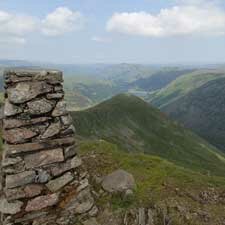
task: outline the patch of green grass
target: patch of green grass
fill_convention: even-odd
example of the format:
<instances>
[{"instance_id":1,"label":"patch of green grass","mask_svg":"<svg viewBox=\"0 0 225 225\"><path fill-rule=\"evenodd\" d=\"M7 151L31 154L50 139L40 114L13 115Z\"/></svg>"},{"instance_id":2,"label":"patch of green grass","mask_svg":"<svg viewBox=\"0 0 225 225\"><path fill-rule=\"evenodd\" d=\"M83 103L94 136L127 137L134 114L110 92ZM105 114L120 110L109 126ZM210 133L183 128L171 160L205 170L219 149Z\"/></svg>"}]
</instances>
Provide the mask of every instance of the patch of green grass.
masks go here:
<instances>
[{"instance_id":1,"label":"patch of green grass","mask_svg":"<svg viewBox=\"0 0 225 225\"><path fill-rule=\"evenodd\" d=\"M84 111L76 112L72 113L74 124L79 135L90 138L90 137L107 140L121 147L124 151L131 152L146 153L159 156L172 162L180 166L205 173L212 173L212 174L224 176L225 168L224 155L200 138L177 124L171 121L163 114L158 110L152 107L147 103L137 97L126 94L122 94L117 96L94 107Z\"/></svg>"},{"instance_id":2,"label":"patch of green grass","mask_svg":"<svg viewBox=\"0 0 225 225\"><path fill-rule=\"evenodd\" d=\"M153 105L155 105L160 108L162 108L189 93L199 87L203 85L209 81L217 79L223 77L225 77L225 73L224 71L212 70L198 70L189 74L186 74L178 78L172 82L167 86L161 90L155 93L151 96L149 97L150 101Z\"/></svg>"},{"instance_id":3,"label":"patch of green grass","mask_svg":"<svg viewBox=\"0 0 225 225\"><path fill-rule=\"evenodd\" d=\"M188 169L185 169L158 157L143 154L133 153L126 153L116 145L103 140L97 141L87 141L81 142L79 151L80 155L84 157L85 162L91 174L103 176L110 173L119 168L127 171L134 175L137 185L135 192L134 197L131 201L123 202L119 196L115 196L111 199L107 198L104 200L100 199L100 204L104 204L104 202L112 201L112 204L116 207L126 208L132 205L147 205L151 202L152 203L160 201L165 198L176 197L174 190L178 188L182 190L186 190L197 191L204 190L208 187L212 187L224 189L225 185L225 178L209 176L194 172Z\"/></svg>"}]
</instances>

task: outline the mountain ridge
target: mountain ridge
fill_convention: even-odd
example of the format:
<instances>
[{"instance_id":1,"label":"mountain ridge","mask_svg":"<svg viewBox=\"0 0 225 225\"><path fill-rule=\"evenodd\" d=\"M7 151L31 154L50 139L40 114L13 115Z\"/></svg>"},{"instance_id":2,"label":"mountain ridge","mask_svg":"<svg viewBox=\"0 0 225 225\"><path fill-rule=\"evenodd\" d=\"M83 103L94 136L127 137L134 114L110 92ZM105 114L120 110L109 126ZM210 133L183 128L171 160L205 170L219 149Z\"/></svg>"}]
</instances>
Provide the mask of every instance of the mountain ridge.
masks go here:
<instances>
[{"instance_id":1,"label":"mountain ridge","mask_svg":"<svg viewBox=\"0 0 225 225\"><path fill-rule=\"evenodd\" d=\"M129 94L120 94L92 108L83 111L73 112L72 113L73 120L78 134L84 137L103 139L117 144L125 149L129 152L141 152L149 154L156 155L176 163L181 166L204 172L210 171L215 174L220 175L224 175L225 167L224 155L215 148L199 137L176 123L170 121L166 115L139 98Z\"/></svg>"}]
</instances>

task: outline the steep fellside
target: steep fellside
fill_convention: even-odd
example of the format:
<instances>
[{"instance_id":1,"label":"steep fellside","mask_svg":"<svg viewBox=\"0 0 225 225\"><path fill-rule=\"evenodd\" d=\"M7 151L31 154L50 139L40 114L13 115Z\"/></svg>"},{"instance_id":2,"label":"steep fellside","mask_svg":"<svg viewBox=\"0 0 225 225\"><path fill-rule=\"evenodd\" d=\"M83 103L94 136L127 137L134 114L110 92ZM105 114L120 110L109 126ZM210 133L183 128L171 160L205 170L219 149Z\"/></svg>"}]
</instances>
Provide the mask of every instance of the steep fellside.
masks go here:
<instances>
[{"instance_id":1,"label":"steep fellside","mask_svg":"<svg viewBox=\"0 0 225 225\"><path fill-rule=\"evenodd\" d=\"M92 108L84 111L76 112L72 113L73 119L77 129L77 133L81 136L91 138L89 137L104 139L116 144L126 150L132 152L142 152L158 156L171 161L178 165L204 172L210 171L214 174L224 176L225 168L225 159L223 155L218 153L218 150L209 145L203 140L189 131L167 119L165 115L158 110L152 107L147 103L137 97L123 94L124 95L119 95Z\"/></svg>"},{"instance_id":2,"label":"steep fellside","mask_svg":"<svg viewBox=\"0 0 225 225\"><path fill-rule=\"evenodd\" d=\"M225 101L225 77L220 79L214 80L209 82L197 89L193 91L181 98L161 108L165 112L172 118L182 123L186 127L191 129L214 145L221 149L225 151Z\"/></svg>"},{"instance_id":3,"label":"steep fellside","mask_svg":"<svg viewBox=\"0 0 225 225\"><path fill-rule=\"evenodd\" d=\"M206 70L198 70L192 73L186 74L178 78L172 82L164 88L157 92L149 95L147 101L151 102L154 105L160 108L164 107L168 104L170 104L174 101L175 101L189 93L197 88L201 87L203 85L209 81L221 78L221 77L225 77L225 71L223 70L210 69Z\"/></svg>"},{"instance_id":4,"label":"steep fellside","mask_svg":"<svg viewBox=\"0 0 225 225\"><path fill-rule=\"evenodd\" d=\"M130 84L131 87L136 87L140 89L141 90L150 91L154 91L158 89L160 89L164 87L177 78L185 74L188 74L194 70L188 69L169 68L167 69L165 68L160 71L155 73L152 75L148 77L141 78L135 81Z\"/></svg>"}]
</instances>

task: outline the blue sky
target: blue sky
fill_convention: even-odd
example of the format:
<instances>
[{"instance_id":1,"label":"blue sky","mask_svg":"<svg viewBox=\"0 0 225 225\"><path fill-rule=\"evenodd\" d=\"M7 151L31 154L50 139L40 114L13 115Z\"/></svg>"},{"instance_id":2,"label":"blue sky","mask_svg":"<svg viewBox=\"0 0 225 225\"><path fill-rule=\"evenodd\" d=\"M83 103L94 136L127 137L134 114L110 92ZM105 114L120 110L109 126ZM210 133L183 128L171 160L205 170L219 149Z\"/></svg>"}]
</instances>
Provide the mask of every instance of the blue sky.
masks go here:
<instances>
[{"instance_id":1,"label":"blue sky","mask_svg":"<svg viewBox=\"0 0 225 225\"><path fill-rule=\"evenodd\" d=\"M225 62L225 1L189 0L96 0L37 0L0 0L0 59L19 59L65 63L158 63L215 63Z\"/></svg>"}]
</instances>

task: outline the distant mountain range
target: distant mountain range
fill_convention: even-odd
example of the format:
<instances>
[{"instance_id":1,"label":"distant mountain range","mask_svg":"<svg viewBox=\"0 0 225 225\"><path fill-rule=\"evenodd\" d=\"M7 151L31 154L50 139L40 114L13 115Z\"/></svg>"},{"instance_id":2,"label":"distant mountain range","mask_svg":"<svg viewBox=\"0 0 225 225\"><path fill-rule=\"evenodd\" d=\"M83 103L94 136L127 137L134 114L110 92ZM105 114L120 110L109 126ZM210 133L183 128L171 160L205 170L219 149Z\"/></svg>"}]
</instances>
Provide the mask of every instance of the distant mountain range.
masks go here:
<instances>
[{"instance_id":1,"label":"distant mountain range","mask_svg":"<svg viewBox=\"0 0 225 225\"><path fill-rule=\"evenodd\" d=\"M150 96L150 102L164 112L171 118L179 122L199 135L220 149L225 151L225 87L225 71L210 70L199 73L194 73L180 77L164 88Z\"/></svg>"},{"instance_id":2,"label":"distant mountain range","mask_svg":"<svg viewBox=\"0 0 225 225\"><path fill-rule=\"evenodd\" d=\"M79 65L70 65L33 62L14 60L0 60L0 75L3 71L6 67L43 67L59 69L64 72L64 83L66 94L67 105L70 110L79 110L91 107L120 93L129 93L137 95L161 110L174 120L176 120L202 137L220 149L225 151L225 143L224 138L225 134L225 130L223 102L225 102L223 90L223 79L225 76L225 71L224 66L220 65L208 66L209 68L184 66L176 67L164 67L156 65L123 64L101 64ZM0 91L3 91L3 78L0 76ZM0 101L2 101L2 95L0 92Z\"/></svg>"}]
</instances>

